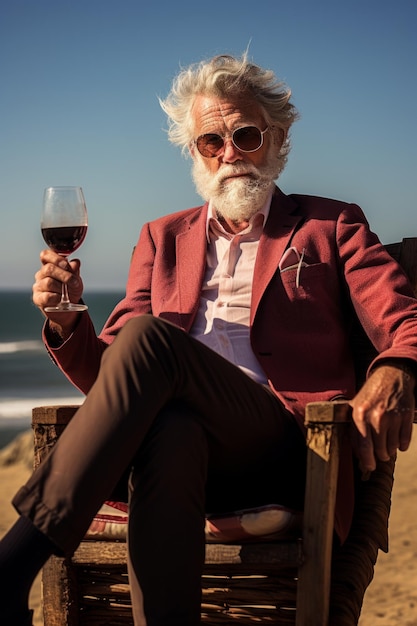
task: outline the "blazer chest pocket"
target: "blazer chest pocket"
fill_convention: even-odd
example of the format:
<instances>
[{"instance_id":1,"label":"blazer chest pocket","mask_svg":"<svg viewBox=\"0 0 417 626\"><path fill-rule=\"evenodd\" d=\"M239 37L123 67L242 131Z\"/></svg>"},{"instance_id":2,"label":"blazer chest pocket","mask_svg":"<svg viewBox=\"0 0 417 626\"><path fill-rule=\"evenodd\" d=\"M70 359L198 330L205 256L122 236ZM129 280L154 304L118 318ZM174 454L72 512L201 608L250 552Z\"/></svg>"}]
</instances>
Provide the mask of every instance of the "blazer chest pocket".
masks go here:
<instances>
[{"instance_id":1,"label":"blazer chest pocket","mask_svg":"<svg viewBox=\"0 0 417 626\"><path fill-rule=\"evenodd\" d=\"M325 302L328 298L323 296L328 293L329 284L328 266L323 263L309 265L305 264L290 267L277 272L276 277L277 283L281 283L282 286L288 299L292 301L307 299L312 299L314 300L323 298Z\"/></svg>"}]
</instances>

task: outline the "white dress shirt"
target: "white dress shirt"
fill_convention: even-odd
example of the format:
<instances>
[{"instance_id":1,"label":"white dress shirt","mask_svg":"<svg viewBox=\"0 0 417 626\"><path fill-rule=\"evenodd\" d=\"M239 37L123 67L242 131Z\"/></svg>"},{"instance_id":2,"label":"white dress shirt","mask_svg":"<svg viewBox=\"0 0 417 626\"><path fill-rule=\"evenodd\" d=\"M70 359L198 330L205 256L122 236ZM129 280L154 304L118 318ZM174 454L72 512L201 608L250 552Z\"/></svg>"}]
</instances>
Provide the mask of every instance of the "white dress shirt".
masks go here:
<instances>
[{"instance_id":1,"label":"white dress shirt","mask_svg":"<svg viewBox=\"0 0 417 626\"><path fill-rule=\"evenodd\" d=\"M238 366L248 375L261 384L267 383L265 374L255 356L250 345L249 328L253 273L260 236L269 213L271 199L271 195L263 207L250 220L248 228L237 234L228 233L217 219L213 206L209 202L207 221L207 236L208 242L206 268L198 312L190 333L194 337Z\"/></svg>"}]
</instances>

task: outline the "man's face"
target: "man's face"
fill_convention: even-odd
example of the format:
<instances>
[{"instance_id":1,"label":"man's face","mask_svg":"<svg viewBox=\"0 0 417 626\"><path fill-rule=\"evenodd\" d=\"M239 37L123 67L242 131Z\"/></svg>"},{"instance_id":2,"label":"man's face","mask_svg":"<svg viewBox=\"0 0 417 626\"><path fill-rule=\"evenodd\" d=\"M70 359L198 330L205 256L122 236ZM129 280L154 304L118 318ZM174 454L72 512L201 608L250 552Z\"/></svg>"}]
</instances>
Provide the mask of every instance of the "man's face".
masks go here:
<instances>
[{"instance_id":1,"label":"man's face","mask_svg":"<svg viewBox=\"0 0 417 626\"><path fill-rule=\"evenodd\" d=\"M206 201L211 199L220 215L236 220L248 218L262 207L281 170L281 163L278 158L284 135L278 131L268 130L264 135L263 145L255 152L242 152L232 143L231 136L233 131L244 126L255 126L263 131L267 126L259 105L246 99L222 99L206 96L198 96L193 106L193 115L195 122L195 138L207 133L214 133L224 137L224 146L218 155L212 158L203 157L198 151L196 145L192 144L190 150L194 160L193 177L198 191Z\"/></svg>"}]
</instances>

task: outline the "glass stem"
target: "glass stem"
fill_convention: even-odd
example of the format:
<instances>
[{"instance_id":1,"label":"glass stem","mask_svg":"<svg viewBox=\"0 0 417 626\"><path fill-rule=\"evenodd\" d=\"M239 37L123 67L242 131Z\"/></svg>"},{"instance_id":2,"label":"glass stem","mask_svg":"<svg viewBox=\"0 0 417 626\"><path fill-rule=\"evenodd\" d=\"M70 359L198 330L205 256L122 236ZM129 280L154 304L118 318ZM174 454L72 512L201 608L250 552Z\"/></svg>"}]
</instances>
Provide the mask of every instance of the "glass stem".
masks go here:
<instances>
[{"instance_id":1,"label":"glass stem","mask_svg":"<svg viewBox=\"0 0 417 626\"><path fill-rule=\"evenodd\" d=\"M64 305L65 306L70 304L70 301L68 293L67 285L66 283L62 283L61 306L62 305Z\"/></svg>"}]
</instances>

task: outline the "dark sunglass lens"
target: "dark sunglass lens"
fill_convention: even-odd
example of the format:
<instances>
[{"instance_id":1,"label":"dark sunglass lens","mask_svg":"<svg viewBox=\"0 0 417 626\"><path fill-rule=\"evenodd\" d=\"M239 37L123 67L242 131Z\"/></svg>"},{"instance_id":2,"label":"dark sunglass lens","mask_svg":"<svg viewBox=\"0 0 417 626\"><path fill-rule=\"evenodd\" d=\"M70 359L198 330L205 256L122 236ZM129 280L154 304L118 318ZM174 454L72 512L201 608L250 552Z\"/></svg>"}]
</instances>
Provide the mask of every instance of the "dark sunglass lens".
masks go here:
<instances>
[{"instance_id":1,"label":"dark sunglass lens","mask_svg":"<svg viewBox=\"0 0 417 626\"><path fill-rule=\"evenodd\" d=\"M262 141L262 136L261 131L257 128L252 126L248 126L236 130L233 135L233 140L238 149L240 149L243 151L254 151L258 149L261 145Z\"/></svg>"},{"instance_id":2,"label":"dark sunglass lens","mask_svg":"<svg viewBox=\"0 0 417 626\"><path fill-rule=\"evenodd\" d=\"M223 139L220 135L216 134L206 134L197 138L196 142L197 148L201 154L205 157L214 157L220 152L223 147L224 143Z\"/></svg>"}]
</instances>

